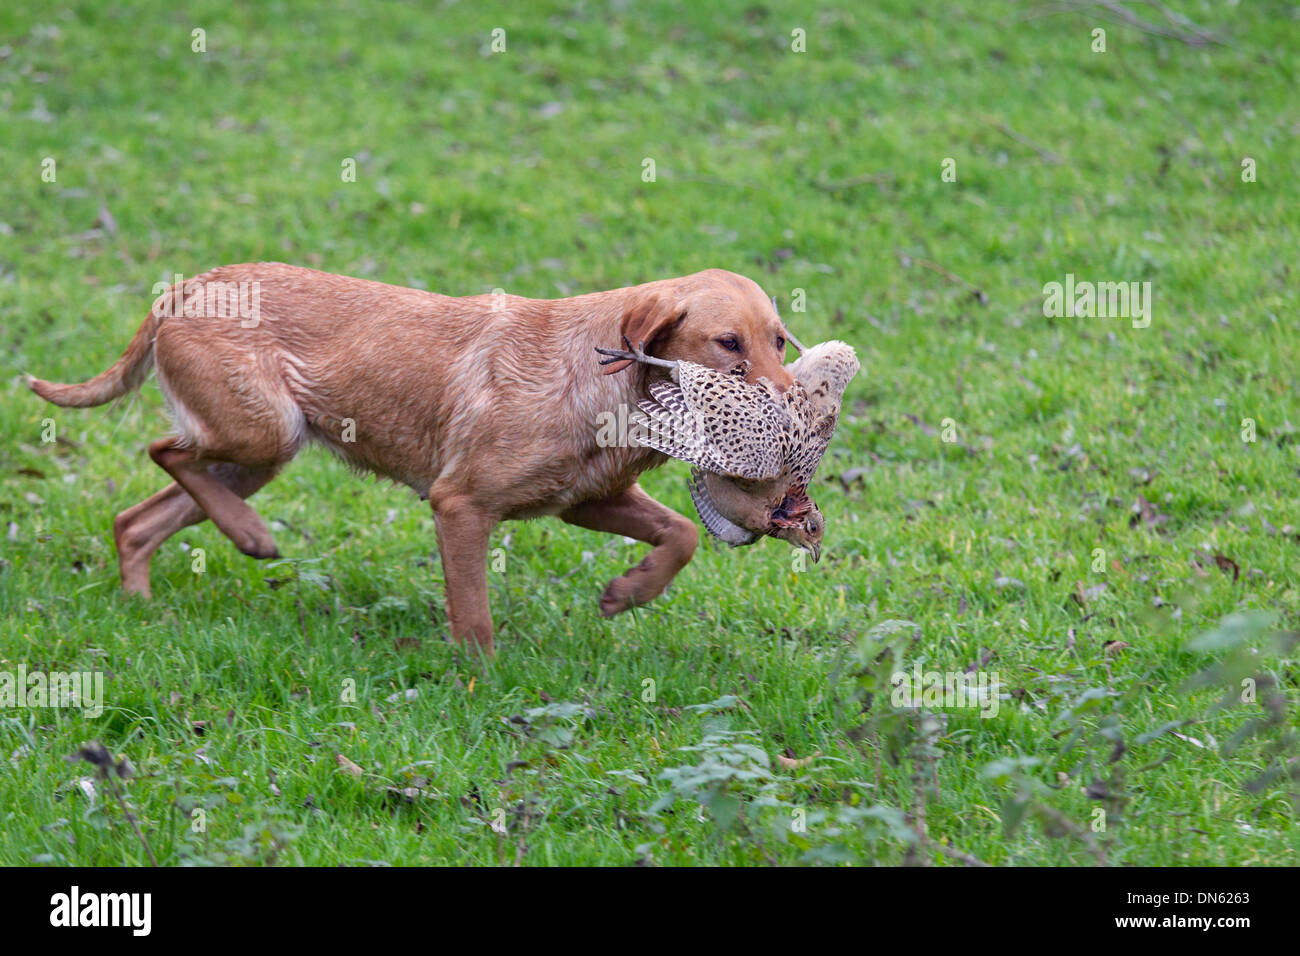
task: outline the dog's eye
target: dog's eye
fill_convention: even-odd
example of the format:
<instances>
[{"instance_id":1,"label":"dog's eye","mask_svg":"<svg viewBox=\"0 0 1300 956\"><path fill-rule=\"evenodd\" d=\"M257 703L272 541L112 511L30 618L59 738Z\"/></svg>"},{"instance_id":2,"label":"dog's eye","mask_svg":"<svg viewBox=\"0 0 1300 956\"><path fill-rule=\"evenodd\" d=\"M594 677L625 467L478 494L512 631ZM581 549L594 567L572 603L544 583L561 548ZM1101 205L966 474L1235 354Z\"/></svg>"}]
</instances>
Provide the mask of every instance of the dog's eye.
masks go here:
<instances>
[{"instance_id":1,"label":"dog's eye","mask_svg":"<svg viewBox=\"0 0 1300 956\"><path fill-rule=\"evenodd\" d=\"M739 352L741 349L739 341L735 336L724 336L717 340L722 346L730 351Z\"/></svg>"},{"instance_id":2,"label":"dog's eye","mask_svg":"<svg viewBox=\"0 0 1300 956\"><path fill-rule=\"evenodd\" d=\"M783 350L786 344L786 338L778 336L776 342L776 346L778 351Z\"/></svg>"}]
</instances>

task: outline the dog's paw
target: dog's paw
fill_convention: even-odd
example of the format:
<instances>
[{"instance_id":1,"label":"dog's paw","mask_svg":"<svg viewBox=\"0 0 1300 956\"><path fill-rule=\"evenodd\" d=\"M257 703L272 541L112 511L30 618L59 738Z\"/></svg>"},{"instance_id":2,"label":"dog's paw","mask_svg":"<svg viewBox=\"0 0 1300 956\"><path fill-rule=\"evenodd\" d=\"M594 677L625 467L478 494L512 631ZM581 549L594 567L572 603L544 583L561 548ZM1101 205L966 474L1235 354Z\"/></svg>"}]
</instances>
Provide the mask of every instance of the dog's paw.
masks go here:
<instances>
[{"instance_id":1,"label":"dog's paw","mask_svg":"<svg viewBox=\"0 0 1300 956\"><path fill-rule=\"evenodd\" d=\"M601 617L610 617L634 607L638 602L635 596L635 584L626 575L613 579L606 588L599 600Z\"/></svg>"},{"instance_id":2,"label":"dog's paw","mask_svg":"<svg viewBox=\"0 0 1300 956\"><path fill-rule=\"evenodd\" d=\"M255 535L242 536L238 539L233 539L238 550L247 556L258 559L279 559L281 555L273 539Z\"/></svg>"}]
</instances>

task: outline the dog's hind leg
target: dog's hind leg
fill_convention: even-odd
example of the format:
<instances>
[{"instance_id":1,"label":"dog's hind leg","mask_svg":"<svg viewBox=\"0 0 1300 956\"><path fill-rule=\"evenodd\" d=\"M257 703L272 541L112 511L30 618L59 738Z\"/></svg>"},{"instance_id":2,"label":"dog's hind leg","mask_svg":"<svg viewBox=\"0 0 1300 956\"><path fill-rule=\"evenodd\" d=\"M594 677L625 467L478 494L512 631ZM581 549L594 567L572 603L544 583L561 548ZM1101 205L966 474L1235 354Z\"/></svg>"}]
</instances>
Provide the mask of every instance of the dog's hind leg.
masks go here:
<instances>
[{"instance_id":1,"label":"dog's hind leg","mask_svg":"<svg viewBox=\"0 0 1300 956\"><path fill-rule=\"evenodd\" d=\"M219 470L232 464L227 462L201 460L197 451L182 446L178 438L155 441L149 448L150 457L173 478L202 511L243 553L256 558L274 558L280 555L270 532L260 517L241 495L219 476ZM265 480L274 475L274 469L261 469L270 471Z\"/></svg>"},{"instance_id":2,"label":"dog's hind leg","mask_svg":"<svg viewBox=\"0 0 1300 956\"><path fill-rule=\"evenodd\" d=\"M173 483L158 493L119 514L114 521L114 539L118 554L122 588L128 592L150 597L150 562L153 555L166 540L182 529L202 522L207 516L201 507L179 484ZM213 465L208 471L220 482L241 498L248 497L270 481L276 472L272 469L251 469L229 464Z\"/></svg>"},{"instance_id":3,"label":"dog's hind leg","mask_svg":"<svg viewBox=\"0 0 1300 956\"><path fill-rule=\"evenodd\" d=\"M118 555L121 585L125 591L150 597L150 563L152 556L167 538L183 528L200 522L206 517L200 508L179 485L172 483L158 493L117 515L114 521L114 540Z\"/></svg>"},{"instance_id":4,"label":"dog's hind leg","mask_svg":"<svg viewBox=\"0 0 1300 956\"><path fill-rule=\"evenodd\" d=\"M242 552L256 558L278 557L278 550L267 526L244 499L267 482L295 455L304 437L304 415L286 388L280 354L247 337L242 330L186 322L162 325L154 351L159 383L170 404L180 435L156 441L149 448L150 457L170 475L188 497ZM171 533L195 515L164 498L156 507L161 530ZM247 336L257 336L257 330L247 330Z\"/></svg>"}]
</instances>

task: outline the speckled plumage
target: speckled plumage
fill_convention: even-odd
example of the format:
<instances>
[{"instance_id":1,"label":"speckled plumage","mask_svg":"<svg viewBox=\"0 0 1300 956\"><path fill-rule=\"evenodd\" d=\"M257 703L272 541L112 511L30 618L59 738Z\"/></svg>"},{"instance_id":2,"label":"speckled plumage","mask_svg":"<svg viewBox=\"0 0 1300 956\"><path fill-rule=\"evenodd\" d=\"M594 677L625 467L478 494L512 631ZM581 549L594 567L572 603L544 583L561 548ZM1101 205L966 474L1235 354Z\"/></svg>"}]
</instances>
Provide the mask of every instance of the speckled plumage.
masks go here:
<instances>
[{"instance_id":1,"label":"speckled plumage","mask_svg":"<svg viewBox=\"0 0 1300 956\"><path fill-rule=\"evenodd\" d=\"M749 385L742 378L684 361L677 363L676 381L660 381L650 385L651 398L639 402L641 412L632 417L645 431L636 436L641 443L722 477L766 481L785 475L791 488L806 488L834 432L844 389L860 367L852 346L835 340L814 346L787 367L796 382L782 394L764 380Z\"/></svg>"},{"instance_id":2,"label":"speckled plumage","mask_svg":"<svg viewBox=\"0 0 1300 956\"><path fill-rule=\"evenodd\" d=\"M651 398L639 401L640 413L634 413L632 421L642 426L645 432L637 432L637 440L642 444L717 474L756 480L774 479L785 468L785 435L793 429L794 422L786 402L764 381L750 385L739 377L682 360L676 367L676 381L659 381L650 385Z\"/></svg>"},{"instance_id":3,"label":"speckled plumage","mask_svg":"<svg viewBox=\"0 0 1300 956\"><path fill-rule=\"evenodd\" d=\"M748 384L741 378L686 362L677 363L674 381L659 381L650 387L651 398L640 402L638 442L697 466L688 488L708 532L732 545L750 544L764 533L793 538L783 530L795 528L820 541L821 516L806 490L835 430L844 390L861 367L851 346L836 340L813 346L787 367L795 382L782 393L763 380Z\"/></svg>"}]
</instances>

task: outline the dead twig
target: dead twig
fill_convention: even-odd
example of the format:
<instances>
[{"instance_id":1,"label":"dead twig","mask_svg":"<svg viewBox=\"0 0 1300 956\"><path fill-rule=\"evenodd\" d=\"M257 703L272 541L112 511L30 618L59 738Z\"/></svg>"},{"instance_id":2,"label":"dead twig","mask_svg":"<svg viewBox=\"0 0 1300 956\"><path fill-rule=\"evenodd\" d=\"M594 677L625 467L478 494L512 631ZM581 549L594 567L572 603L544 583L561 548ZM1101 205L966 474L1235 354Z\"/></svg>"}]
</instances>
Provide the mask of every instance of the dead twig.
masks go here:
<instances>
[{"instance_id":1,"label":"dead twig","mask_svg":"<svg viewBox=\"0 0 1300 956\"><path fill-rule=\"evenodd\" d=\"M1200 47L1211 45L1231 46L1228 42L1211 31L1199 26L1183 15L1172 10L1159 0L1138 0L1158 12L1164 19L1164 24L1144 19L1116 0L1075 0L1075 2L1064 2L1031 14L1029 18L1047 14L1064 13L1083 13L1092 8L1100 8L1111 15L1111 22L1119 22L1145 33L1179 41L1189 46Z\"/></svg>"},{"instance_id":2,"label":"dead twig","mask_svg":"<svg viewBox=\"0 0 1300 956\"><path fill-rule=\"evenodd\" d=\"M1060 155L1049 149L1035 143L1004 123L998 121L986 120L999 131L1016 142L1034 151L1044 162L1054 165L1062 164L1064 160Z\"/></svg>"},{"instance_id":3,"label":"dead twig","mask_svg":"<svg viewBox=\"0 0 1300 956\"><path fill-rule=\"evenodd\" d=\"M879 184L892 181L894 177L892 173L886 171L879 173L869 173L834 181L820 180L811 180L811 185L824 191L833 192L869 184Z\"/></svg>"},{"instance_id":4,"label":"dead twig","mask_svg":"<svg viewBox=\"0 0 1300 956\"><path fill-rule=\"evenodd\" d=\"M945 844L938 843L932 840L928 840L927 845L949 857L958 860L967 866L976 867L989 867L992 865L971 855L958 850Z\"/></svg>"},{"instance_id":5,"label":"dead twig","mask_svg":"<svg viewBox=\"0 0 1300 956\"><path fill-rule=\"evenodd\" d=\"M904 265L908 262L912 262L940 275L953 282L964 286L970 290L973 297L977 299L982 305L987 305L989 300L987 294L979 287L935 262L922 258L916 258L900 253L900 257L905 260Z\"/></svg>"}]
</instances>

